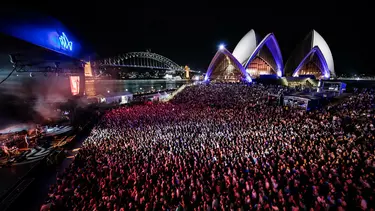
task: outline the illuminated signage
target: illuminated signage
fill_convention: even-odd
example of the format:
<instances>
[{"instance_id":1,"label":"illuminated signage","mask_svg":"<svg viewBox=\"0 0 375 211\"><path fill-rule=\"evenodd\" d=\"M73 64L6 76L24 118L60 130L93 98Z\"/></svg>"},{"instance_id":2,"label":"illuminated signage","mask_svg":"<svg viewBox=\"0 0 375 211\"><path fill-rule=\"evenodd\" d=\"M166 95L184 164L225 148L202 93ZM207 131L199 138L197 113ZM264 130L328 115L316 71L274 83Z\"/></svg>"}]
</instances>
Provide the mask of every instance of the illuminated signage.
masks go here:
<instances>
[{"instance_id":1,"label":"illuminated signage","mask_svg":"<svg viewBox=\"0 0 375 211\"><path fill-rule=\"evenodd\" d=\"M72 51L73 49L73 42L68 39L64 32L61 33L63 34L59 36L60 45L63 50L68 50Z\"/></svg>"},{"instance_id":2,"label":"illuminated signage","mask_svg":"<svg viewBox=\"0 0 375 211\"><path fill-rule=\"evenodd\" d=\"M69 76L70 80L70 84L71 90L72 95L78 95L80 92L80 76Z\"/></svg>"}]
</instances>

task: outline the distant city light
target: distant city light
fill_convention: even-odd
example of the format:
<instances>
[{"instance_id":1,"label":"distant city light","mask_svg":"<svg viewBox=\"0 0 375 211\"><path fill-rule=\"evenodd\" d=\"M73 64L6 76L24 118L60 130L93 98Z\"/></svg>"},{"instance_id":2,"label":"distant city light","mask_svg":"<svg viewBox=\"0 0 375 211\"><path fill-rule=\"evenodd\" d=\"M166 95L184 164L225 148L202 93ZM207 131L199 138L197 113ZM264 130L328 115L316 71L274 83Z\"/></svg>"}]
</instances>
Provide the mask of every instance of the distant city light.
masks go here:
<instances>
[{"instance_id":1,"label":"distant city light","mask_svg":"<svg viewBox=\"0 0 375 211\"><path fill-rule=\"evenodd\" d=\"M107 92L108 93L110 93L109 89Z\"/></svg>"}]
</instances>

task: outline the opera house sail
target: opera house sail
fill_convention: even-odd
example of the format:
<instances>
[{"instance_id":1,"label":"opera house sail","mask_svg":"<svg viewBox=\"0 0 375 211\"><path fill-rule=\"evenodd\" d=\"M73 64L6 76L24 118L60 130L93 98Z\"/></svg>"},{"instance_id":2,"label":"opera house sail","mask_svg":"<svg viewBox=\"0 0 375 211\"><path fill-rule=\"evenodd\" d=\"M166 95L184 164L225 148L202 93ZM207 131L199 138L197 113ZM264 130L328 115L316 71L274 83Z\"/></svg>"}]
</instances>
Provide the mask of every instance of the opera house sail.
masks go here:
<instances>
[{"instance_id":1,"label":"opera house sail","mask_svg":"<svg viewBox=\"0 0 375 211\"><path fill-rule=\"evenodd\" d=\"M289 58L285 66L285 73L294 77L303 76L313 76L317 79L328 79L332 77L336 77L334 69L334 64L332 54L330 49L327 43L319 33L314 30L312 30L305 38L299 46L294 50L292 54Z\"/></svg>"},{"instance_id":2,"label":"opera house sail","mask_svg":"<svg viewBox=\"0 0 375 211\"><path fill-rule=\"evenodd\" d=\"M234 50L232 54L242 65L245 65L251 55L255 50L258 44L258 39L256 34L254 30L252 29L239 41Z\"/></svg>"},{"instance_id":3,"label":"opera house sail","mask_svg":"<svg viewBox=\"0 0 375 211\"><path fill-rule=\"evenodd\" d=\"M273 33L267 34L263 39L259 41L258 37L254 30L250 30L237 44L232 54L222 46L215 55L210 64L205 79L207 81L222 81L231 82L240 81L244 79L250 83L253 79L260 78L265 76L273 78L279 78L285 75L296 77L303 76L314 77L317 79L327 79L336 77L332 54L328 45L321 35L314 30L309 33L302 42L293 52L284 67L282 55L277 41Z\"/></svg>"},{"instance_id":4,"label":"opera house sail","mask_svg":"<svg viewBox=\"0 0 375 211\"><path fill-rule=\"evenodd\" d=\"M243 67L239 61L235 58L233 56L229 51L222 46L220 48L215 55L210 64L205 77L205 81L220 82L239 82L244 80L251 81L251 79L247 77L247 75Z\"/></svg>"},{"instance_id":5,"label":"opera house sail","mask_svg":"<svg viewBox=\"0 0 375 211\"><path fill-rule=\"evenodd\" d=\"M283 62L281 52L279 46L275 37L272 33L268 34L264 39L258 42L257 36L254 31L255 30L250 30L240 41L237 45L233 52L233 56L243 65L247 73L252 78L258 78L262 75L274 75L280 78L283 74Z\"/></svg>"}]
</instances>

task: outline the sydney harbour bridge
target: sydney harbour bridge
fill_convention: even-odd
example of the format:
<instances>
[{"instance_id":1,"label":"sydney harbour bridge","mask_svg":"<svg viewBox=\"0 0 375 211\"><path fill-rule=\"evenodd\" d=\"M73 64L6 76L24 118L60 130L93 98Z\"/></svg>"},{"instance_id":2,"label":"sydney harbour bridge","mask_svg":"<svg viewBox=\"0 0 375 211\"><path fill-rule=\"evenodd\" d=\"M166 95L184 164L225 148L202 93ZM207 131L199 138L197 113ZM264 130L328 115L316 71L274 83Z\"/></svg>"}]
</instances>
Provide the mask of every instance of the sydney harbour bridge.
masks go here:
<instances>
[{"instance_id":1,"label":"sydney harbour bridge","mask_svg":"<svg viewBox=\"0 0 375 211\"><path fill-rule=\"evenodd\" d=\"M114 57L102 59L91 62L91 67L93 71L90 71L85 68L85 75L89 77L100 77L101 75L111 73L111 75L119 74L121 78L166 78L175 76L183 78L189 78L192 76L189 74L199 74L199 71L190 70L190 68L186 66L181 66L176 63L170 59L166 57L159 54L148 51L144 52L131 52L120 55Z\"/></svg>"},{"instance_id":2,"label":"sydney harbour bridge","mask_svg":"<svg viewBox=\"0 0 375 211\"><path fill-rule=\"evenodd\" d=\"M11 55L10 62L15 65L14 72L18 73L23 72L29 73L31 78L35 73L78 74L82 71L82 67L84 66L84 74L86 77L94 79L108 76L111 79L180 79L191 79L195 76L202 76L201 72L192 70L187 66L180 66L175 62L168 58L159 54L148 51L143 52L131 52L108 58L89 61L82 61L72 65L67 66L65 65L59 65L59 62L52 60L47 62L35 63L33 57L28 55ZM19 63L26 64L33 64L29 65L20 66Z\"/></svg>"}]
</instances>

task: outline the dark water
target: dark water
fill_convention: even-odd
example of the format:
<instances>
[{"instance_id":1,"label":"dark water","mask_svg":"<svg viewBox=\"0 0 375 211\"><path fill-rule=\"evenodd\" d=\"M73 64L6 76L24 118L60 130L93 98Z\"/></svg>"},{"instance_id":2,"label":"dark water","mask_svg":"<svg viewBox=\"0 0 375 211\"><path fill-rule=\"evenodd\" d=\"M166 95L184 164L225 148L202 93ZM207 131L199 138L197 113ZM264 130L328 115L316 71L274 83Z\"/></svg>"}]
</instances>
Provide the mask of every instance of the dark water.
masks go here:
<instances>
[{"instance_id":1,"label":"dark water","mask_svg":"<svg viewBox=\"0 0 375 211\"><path fill-rule=\"evenodd\" d=\"M346 83L347 86L346 89L349 92L353 91L354 88L362 89L364 88L371 89L375 89L375 80L347 80L343 79L345 80L331 80L334 81L340 81Z\"/></svg>"},{"instance_id":2,"label":"dark water","mask_svg":"<svg viewBox=\"0 0 375 211\"><path fill-rule=\"evenodd\" d=\"M156 80L94 80L86 80L85 87L86 91L86 95L91 96L108 93L108 92L115 93L123 92L127 91L135 94L148 92L153 91L162 91L168 89L175 89L181 86L190 82L186 80L169 80L160 79Z\"/></svg>"}]
</instances>

